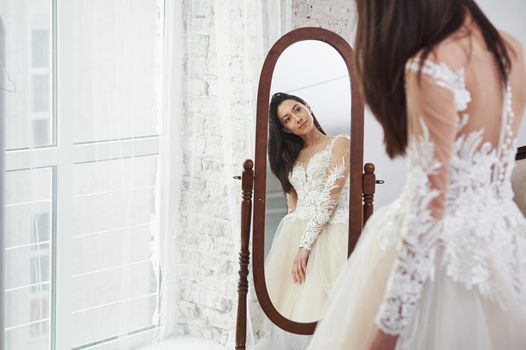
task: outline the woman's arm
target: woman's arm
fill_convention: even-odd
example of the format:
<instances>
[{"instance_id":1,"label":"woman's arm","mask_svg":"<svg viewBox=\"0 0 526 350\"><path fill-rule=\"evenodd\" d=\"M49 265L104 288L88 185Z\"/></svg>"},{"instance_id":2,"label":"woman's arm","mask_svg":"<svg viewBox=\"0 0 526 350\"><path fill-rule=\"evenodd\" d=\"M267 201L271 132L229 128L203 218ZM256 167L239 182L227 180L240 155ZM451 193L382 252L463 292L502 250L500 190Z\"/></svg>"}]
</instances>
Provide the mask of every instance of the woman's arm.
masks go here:
<instances>
[{"instance_id":1,"label":"woman's arm","mask_svg":"<svg viewBox=\"0 0 526 350\"><path fill-rule=\"evenodd\" d=\"M316 213L308 222L301 240L299 247L310 250L319 234L328 222L339 202L340 195L349 176L350 170L350 141L348 137L338 137L334 142L332 149L332 158L329 167L329 174L326 182L323 188L319 194L319 200L317 204Z\"/></svg>"},{"instance_id":2,"label":"woman's arm","mask_svg":"<svg viewBox=\"0 0 526 350\"><path fill-rule=\"evenodd\" d=\"M376 335L384 340L394 339L385 335L396 336L402 332L410 323L421 296L424 284L432 278L435 268L435 261L434 257L437 244L441 240L442 223L445 207L450 164L453 147L459 127L459 111L465 109L469 100L469 94L466 90L460 71L455 71L447 66L427 61L419 78L417 72L419 63L409 64L406 79L406 90L410 125L408 155L410 163L408 186L413 187L409 190L413 198L406 198L406 205L412 206L405 217L398 254L391 271L384 298L375 321L381 331ZM381 339L376 339L378 344L382 343Z\"/></svg>"}]
</instances>

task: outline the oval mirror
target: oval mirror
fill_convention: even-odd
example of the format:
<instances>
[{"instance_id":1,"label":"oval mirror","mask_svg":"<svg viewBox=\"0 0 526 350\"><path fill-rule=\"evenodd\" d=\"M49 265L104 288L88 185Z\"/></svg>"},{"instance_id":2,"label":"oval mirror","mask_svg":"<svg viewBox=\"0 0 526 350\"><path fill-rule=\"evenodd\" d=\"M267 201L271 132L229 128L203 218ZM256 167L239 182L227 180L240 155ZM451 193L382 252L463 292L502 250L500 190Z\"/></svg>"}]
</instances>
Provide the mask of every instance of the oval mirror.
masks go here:
<instances>
[{"instance_id":1,"label":"oval mirror","mask_svg":"<svg viewBox=\"0 0 526 350\"><path fill-rule=\"evenodd\" d=\"M321 28L301 28L287 34L277 41L268 54L261 73L258 94L256 147L254 181L253 241L253 271L256 293L262 309L272 322L287 331L299 334L312 334L322 312L331 286L354 246L362 229L363 99L360 95L353 63L353 51L347 42L337 34ZM306 147L302 147L288 174L295 196L287 200L282 183L270 169L269 158L272 154L270 135L269 121L281 126L283 131L294 133L294 128L317 128L320 140L308 153ZM347 169L347 173L342 171L333 208L327 211L321 210L319 200L325 192L316 194L314 188L321 188L335 169ZM301 245L308 256L303 276L291 273ZM273 115L269 116L269 105L273 96L279 101ZM322 228L312 230L318 217L326 215ZM307 231L315 233L316 240L310 245L305 237ZM290 95L301 98L291 100Z\"/></svg>"},{"instance_id":2,"label":"oval mirror","mask_svg":"<svg viewBox=\"0 0 526 350\"><path fill-rule=\"evenodd\" d=\"M315 203L322 193L313 191L313 187L321 187L325 181L323 176L311 178L316 166L322 166L329 150L323 149L310 156L303 156L307 161L299 162L300 156L293 170L291 182L294 187L297 199L295 205L288 203L282 186L276 175L267 166L266 187L265 235L265 282L272 302L278 312L288 319L298 322L313 322L319 319L326 300L325 296L347 258L348 236L348 204L349 182L345 183L343 191L339 195L339 204L328 223L320 233L309 254L304 279L297 281L292 271L294 259L303 234L311 218L322 210L320 203ZM279 92L299 97L307 103L312 115L317 121L323 133L330 137L349 137L351 128L349 113L351 109L351 90L348 71L345 62L337 51L327 43L315 40L307 40L291 44L280 56L275 67L270 91L272 97ZM285 103L278 108L278 115L287 112ZM299 101L294 101L291 106L301 109ZM268 152L270 157L272 139L269 138Z\"/></svg>"}]
</instances>

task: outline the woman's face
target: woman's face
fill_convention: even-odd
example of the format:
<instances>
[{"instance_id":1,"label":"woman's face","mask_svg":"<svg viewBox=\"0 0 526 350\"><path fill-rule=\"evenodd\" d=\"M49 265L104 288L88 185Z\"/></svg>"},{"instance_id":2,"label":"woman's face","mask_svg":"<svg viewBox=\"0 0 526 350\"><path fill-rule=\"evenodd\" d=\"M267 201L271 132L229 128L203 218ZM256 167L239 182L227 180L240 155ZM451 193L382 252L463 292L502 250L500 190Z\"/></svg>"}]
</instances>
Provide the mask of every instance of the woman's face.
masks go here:
<instances>
[{"instance_id":1,"label":"woman's face","mask_svg":"<svg viewBox=\"0 0 526 350\"><path fill-rule=\"evenodd\" d=\"M306 135L310 133L314 127L314 121L309 107L295 100L288 99L284 101L278 106L277 111L278 117L285 132L294 134L298 136Z\"/></svg>"}]
</instances>

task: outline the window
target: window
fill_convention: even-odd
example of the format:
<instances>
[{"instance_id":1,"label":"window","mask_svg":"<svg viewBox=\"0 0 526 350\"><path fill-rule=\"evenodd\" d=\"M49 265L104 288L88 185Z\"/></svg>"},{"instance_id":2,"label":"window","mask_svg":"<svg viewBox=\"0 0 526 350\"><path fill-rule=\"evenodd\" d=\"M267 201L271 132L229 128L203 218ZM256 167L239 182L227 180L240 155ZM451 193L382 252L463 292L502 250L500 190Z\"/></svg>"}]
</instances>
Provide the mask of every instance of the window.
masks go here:
<instances>
[{"instance_id":1,"label":"window","mask_svg":"<svg viewBox=\"0 0 526 350\"><path fill-rule=\"evenodd\" d=\"M0 2L0 15L6 19L6 69L16 88L16 93L6 94L6 153L6 265L6 350L107 349L124 336L132 346L150 343L157 330L160 280L159 269L151 257L159 229L159 130L161 91L162 33L162 0L134 2L123 8L118 0L63 1L33 0L30 7L24 1L7 0Z\"/></svg>"},{"instance_id":2,"label":"window","mask_svg":"<svg viewBox=\"0 0 526 350\"><path fill-rule=\"evenodd\" d=\"M53 242L51 238L51 218L53 214L53 168L48 167L28 170L9 171L6 175L6 258L6 275L5 279L6 295L6 349L47 349L51 338L50 330L51 272L51 248Z\"/></svg>"},{"instance_id":3,"label":"window","mask_svg":"<svg viewBox=\"0 0 526 350\"><path fill-rule=\"evenodd\" d=\"M31 123L31 138L33 146L44 146L52 144L52 138L50 100L50 91L51 85L49 59L49 29L32 29L31 34Z\"/></svg>"}]
</instances>

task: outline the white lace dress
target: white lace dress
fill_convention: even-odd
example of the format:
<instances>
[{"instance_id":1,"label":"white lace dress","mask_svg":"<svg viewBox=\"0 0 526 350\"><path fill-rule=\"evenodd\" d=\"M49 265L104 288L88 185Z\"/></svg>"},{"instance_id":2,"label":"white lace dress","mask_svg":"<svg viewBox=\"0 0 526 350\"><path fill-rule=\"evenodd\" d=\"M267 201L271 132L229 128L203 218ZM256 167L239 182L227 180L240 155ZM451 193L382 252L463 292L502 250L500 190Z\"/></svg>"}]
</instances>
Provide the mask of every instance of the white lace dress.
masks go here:
<instances>
[{"instance_id":1,"label":"white lace dress","mask_svg":"<svg viewBox=\"0 0 526 350\"><path fill-rule=\"evenodd\" d=\"M312 156L307 164L296 163L289 178L297 194L296 209L282 219L273 240L271 248L265 260L265 279L270 298L278 311L285 317L297 322L311 322L319 320L325 305L329 291L347 259L349 183L349 138L345 135L339 135L330 142L326 148ZM300 246L311 250L308 261L305 282L301 284L294 283L292 276L292 264Z\"/></svg>"},{"instance_id":2,"label":"white lace dress","mask_svg":"<svg viewBox=\"0 0 526 350\"><path fill-rule=\"evenodd\" d=\"M510 178L514 163L516 131L519 125L514 115L522 112L525 105L513 104L511 84L524 79L523 71L511 78L505 91L502 118L491 114L491 110L502 111L502 94L489 92L502 90L498 85L498 74L475 66L452 66L430 59L424 62L419 82L417 72L420 61L412 60L407 63L406 87L411 136L407 153L408 177L404 190L397 200L375 212L365 227L358 244L331 293L329 306L317 328L308 349L368 349L375 332L378 328L389 334L399 335L396 349L457 350L526 349L526 220L513 201ZM473 80L473 91L466 88L465 73ZM472 62L489 68L494 64L473 58ZM487 104L472 104L480 96L486 96ZM479 85L486 77L487 84Z\"/></svg>"}]
</instances>

